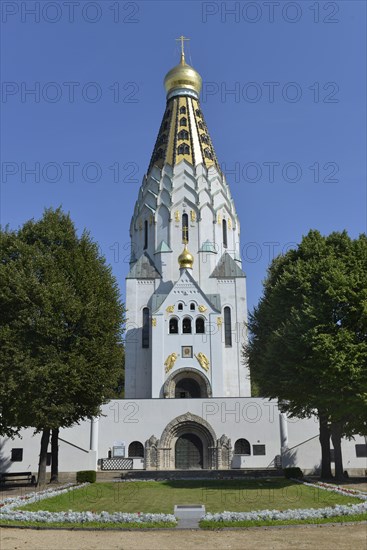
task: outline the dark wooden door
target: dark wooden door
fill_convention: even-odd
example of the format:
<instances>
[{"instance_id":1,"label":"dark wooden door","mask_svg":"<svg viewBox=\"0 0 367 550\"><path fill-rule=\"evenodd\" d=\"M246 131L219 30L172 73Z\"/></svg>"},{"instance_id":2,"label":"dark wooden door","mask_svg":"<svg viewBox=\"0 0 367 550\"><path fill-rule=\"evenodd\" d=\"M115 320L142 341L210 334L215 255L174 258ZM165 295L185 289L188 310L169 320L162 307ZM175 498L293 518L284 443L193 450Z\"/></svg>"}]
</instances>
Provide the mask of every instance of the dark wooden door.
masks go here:
<instances>
[{"instance_id":1,"label":"dark wooden door","mask_svg":"<svg viewBox=\"0 0 367 550\"><path fill-rule=\"evenodd\" d=\"M178 438L175 448L175 468L178 469L188 470L193 469L203 469L203 445L201 440L196 434L184 434Z\"/></svg>"}]
</instances>

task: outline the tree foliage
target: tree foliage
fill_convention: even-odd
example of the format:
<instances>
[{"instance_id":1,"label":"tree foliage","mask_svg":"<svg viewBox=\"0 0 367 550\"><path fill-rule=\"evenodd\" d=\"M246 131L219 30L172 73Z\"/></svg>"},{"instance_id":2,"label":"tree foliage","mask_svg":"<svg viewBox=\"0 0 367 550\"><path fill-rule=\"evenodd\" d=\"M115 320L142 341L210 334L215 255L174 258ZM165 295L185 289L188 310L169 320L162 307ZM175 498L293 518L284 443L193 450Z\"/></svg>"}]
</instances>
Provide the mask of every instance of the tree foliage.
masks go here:
<instances>
[{"instance_id":1,"label":"tree foliage","mask_svg":"<svg viewBox=\"0 0 367 550\"><path fill-rule=\"evenodd\" d=\"M294 416L303 417L313 414L324 415L331 426L338 424L342 434L366 433L365 413L367 400L367 239L364 234L354 241L344 232L335 232L324 238L318 231L310 231L297 248L275 259L270 266L264 285L263 297L250 317L249 326L251 337L245 353L249 363L252 378L263 396L280 399L284 409Z\"/></svg>"},{"instance_id":2,"label":"tree foliage","mask_svg":"<svg viewBox=\"0 0 367 550\"><path fill-rule=\"evenodd\" d=\"M79 238L71 218L60 210L48 209L39 221L30 220L18 231L4 230L0 232L1 263L0 268L0 433L11 435L23 427L33 426L37 431L69 426L82 419L97 415L101 406L112 394L121 379L123 368L123 347L122 343L124 311L116 281L94 242L85 230Z\"/></svg>"}]
</instances>

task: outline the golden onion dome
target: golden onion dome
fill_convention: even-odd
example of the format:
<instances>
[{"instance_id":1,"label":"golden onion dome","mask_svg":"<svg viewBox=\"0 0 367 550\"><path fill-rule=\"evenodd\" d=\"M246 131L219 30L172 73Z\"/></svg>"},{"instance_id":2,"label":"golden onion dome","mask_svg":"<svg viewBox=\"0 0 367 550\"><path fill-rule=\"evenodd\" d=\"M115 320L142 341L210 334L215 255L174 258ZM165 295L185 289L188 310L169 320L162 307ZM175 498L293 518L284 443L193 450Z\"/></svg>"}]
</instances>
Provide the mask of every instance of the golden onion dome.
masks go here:
<instances>
[{"instance_id":1,"label":"golden onion dome","mask_svg":"<svg viewBox=\"0 0 367 550\"><path fill-rule=\"evenodd\" d=\"M183 252L179 255L178 260L179 266L180 264L180 269L192 269L194 261L194 258L192 254L188 251L187 244L185 244Z\"/></svg>"},{"instance_id":2,"label":"golden onion dome","mask_svg":"<svg viewBox=\"0 0 367 550\"><path fill-rule=\"evenodd\" d=\"M185 56L183 52L181 55L181 62L167 73L164 80L164 84L167 94L171 92L176 89L186 89L191 90L195 92L199 95L201 91L202 81L201 77L198 72L185 62Z\"/></svg>"}]
</instances>

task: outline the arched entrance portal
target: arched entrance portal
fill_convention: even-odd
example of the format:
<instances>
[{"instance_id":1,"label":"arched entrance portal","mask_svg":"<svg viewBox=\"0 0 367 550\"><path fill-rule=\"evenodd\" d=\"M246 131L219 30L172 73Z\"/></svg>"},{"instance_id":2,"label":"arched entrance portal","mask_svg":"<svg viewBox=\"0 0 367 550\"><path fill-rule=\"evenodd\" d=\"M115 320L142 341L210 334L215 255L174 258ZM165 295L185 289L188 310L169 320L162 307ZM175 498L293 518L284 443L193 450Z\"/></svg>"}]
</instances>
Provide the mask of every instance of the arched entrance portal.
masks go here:
<instances>
[{"instance_id":1,"label":"arched entrance portal","mask_svg":"<svg viewBox=\"0 0 367 550\"><path fill-rule=\"evenodd\" d=\"M212 397L212 391L210 382L206 375L197 369L186 367L175 371L168 376L162 388L163 397L168 398L205 398Z\"/></svg>"},{"instance_id":2,"label":"arched entrance portal","mask_svg":"<svg viewBox=\"0 0 367 550\"><path fill-rule=\"evenodd\" d=\"M201 398L201 390L198 382L191 378L182 378L176 383L175 392L175 398Z\"/></svg>"},{"instance_id":3,"label":"arched entrance portal","mask_svg":"<svg viewBox=\"0 0 367 550\"><path fill-rule=\"evenodd\" d=\"M232 454L231 441L224 433L218 440L212 426L203 418L190 412L186 412L170 421L163 431L159 440L153 435L145 444L146 470L199 469L230 469Z\"/></svg>"},{"instance_id":4,"label":"arched entrance portal","mask_svg":"<svg viewBox=\"0 0 367 550\"><path fill-rule=\"evenodd\" d=\"M203 469L203 443L198 435L191 433L185 433L177 439L175 447L175 469L191 470Z\"/></svg>"},{"instance_id":5,"label":"arched entrance portal","mask_svg":"<svg viewBox=\"0 0 367 550\"><path fill-rule=\"evenodd\" d=\"M160 456L159 469L213 469L217 467L216 454L217 441L215 433L213 429L207 421L200 417L189 412L175 418L167 425L162 434L159 442Z\"/></svg>"}]
</instances>

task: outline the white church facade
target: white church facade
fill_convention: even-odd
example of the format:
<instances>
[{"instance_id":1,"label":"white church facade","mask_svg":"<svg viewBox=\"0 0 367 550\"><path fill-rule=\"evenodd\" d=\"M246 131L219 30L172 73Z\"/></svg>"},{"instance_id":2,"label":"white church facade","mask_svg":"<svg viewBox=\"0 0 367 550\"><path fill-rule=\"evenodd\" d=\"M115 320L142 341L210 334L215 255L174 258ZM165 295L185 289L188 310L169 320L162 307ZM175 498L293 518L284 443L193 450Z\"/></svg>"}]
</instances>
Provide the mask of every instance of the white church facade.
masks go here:
<instances>
[{"instance_id":1,"label":"white church facade","mask_svg":"<svg viewBox=\"0 0 367 550\"><path fill-rule=\"evenodd\" d=\"M218 162L199 101L201 77L186 61L182 49L181 62L165 76L167 103L149 167L140 189L130 226L131 250L130 270L126 279L126 301L127 315L125 361L125 399L112 401L103 406L100 417L60 431L59 470L64 471L95 469L197 470L268 469L296 465L309 472L318 470L321 458L317 419L288 419L279 411L277 402L251 397L250 374L242 356L242 350L247 338L246 278L240 257L240 226L228 184ZM0 445L0 471L37 471L40 436L29 429L22 431L22 438L3 439ZM344 468L352 473L365 473L365 438L357 437L351 441L343 440Z\"/></svg>"}]
</instances>

